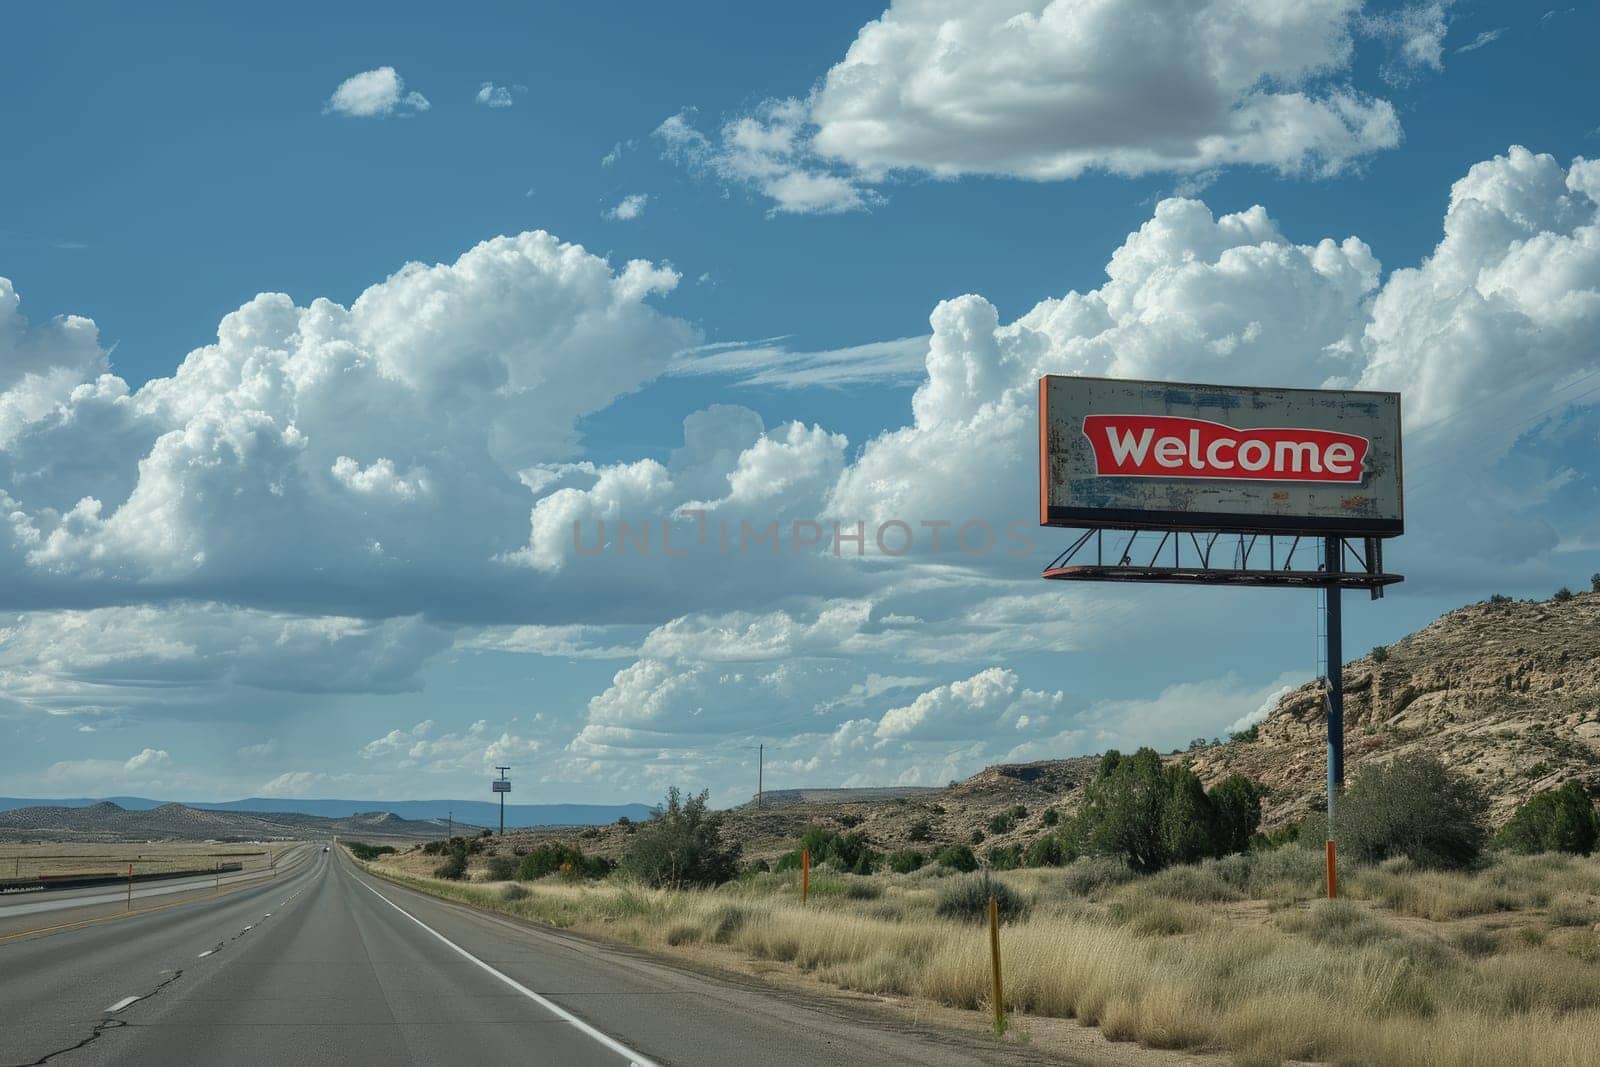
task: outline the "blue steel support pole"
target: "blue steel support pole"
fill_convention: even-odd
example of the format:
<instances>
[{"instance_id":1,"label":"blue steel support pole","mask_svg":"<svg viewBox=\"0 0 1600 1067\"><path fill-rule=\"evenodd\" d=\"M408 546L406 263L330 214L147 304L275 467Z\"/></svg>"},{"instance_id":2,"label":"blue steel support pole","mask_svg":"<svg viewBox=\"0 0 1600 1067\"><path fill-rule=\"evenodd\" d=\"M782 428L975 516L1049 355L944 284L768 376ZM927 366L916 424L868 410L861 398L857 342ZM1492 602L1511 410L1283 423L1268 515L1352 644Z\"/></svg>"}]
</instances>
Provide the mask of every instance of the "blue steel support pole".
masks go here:
<instances>
[{"instance_id":1,"label":"blue steel support pole","mask_svg":"<svg viewBox=\"0 0 1600 1067\"><path fill-rule=\"evenodd\" d=\"M1342 571L1342 540L1337 537L1325 538L1325 572L1330 576L1325 588L1326 610L1326 671L1328 872L1328 896L1337 896L1333 845L1336 796L1343 788L1344 776L1341 589L1335 576Z\"/></svg>"}]
</instances>

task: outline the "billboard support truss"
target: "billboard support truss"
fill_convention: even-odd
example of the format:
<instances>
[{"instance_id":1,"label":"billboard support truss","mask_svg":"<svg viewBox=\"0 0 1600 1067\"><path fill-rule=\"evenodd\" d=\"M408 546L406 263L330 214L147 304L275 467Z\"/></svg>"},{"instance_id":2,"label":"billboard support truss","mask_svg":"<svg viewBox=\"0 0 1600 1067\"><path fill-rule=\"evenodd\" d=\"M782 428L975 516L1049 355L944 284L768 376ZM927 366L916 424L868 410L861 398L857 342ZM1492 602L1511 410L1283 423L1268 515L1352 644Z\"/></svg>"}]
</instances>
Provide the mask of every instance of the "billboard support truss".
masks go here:
<instances>
[{"instance_id":1,"label":"billboard support truss","mask_svg":"<svg viewBox=\"0 0 1600 1067\"><path fill-rule=\"evenodd\" d=\"M1401 581L1403 576L1383 571L1382 539L1190 531L1131 531L1118 528L1088 527L1043 570L1043 577L1052 580L1147 582L1216 585L1368 589L1374 599L1382 598L1384 587ZM1325 545L1335 545L1336 569L1330 570L1321 560Z\"/></svg>"}]
</instances>

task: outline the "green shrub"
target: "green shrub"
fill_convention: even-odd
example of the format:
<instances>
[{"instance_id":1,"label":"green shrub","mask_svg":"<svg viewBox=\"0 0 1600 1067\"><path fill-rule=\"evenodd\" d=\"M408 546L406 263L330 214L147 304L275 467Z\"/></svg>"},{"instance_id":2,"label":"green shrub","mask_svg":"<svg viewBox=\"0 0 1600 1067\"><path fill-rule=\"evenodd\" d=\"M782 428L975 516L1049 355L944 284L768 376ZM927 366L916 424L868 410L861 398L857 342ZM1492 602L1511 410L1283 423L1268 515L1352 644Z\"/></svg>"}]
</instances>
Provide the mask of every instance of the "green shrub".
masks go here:
<instances>
[{"instance_id":1,"label":"green shrub","mask_svg":"<svg viewBox=\"0 0 1600 1067\"><path fill-rule=\"evenodd\" d=\"M740 872L740 879L749 879L761 874L771 873L772 866L764 859L757 859L746 865Z\"/></svg>"},{"instance_id":2,"label":"green shrub","mask_svg":"<svg viewBox=\"0 0 1600 1067\"><path fill-rule=\"evenodd\" d=\"M708 790L684 800L677 787L672 787L649 821L631 839L623 856L621 866L626 873L640 882L655 887L709 886L728 881L737 874L741 846L722 841L723 814L708 810Z\"/></svg>"},{"instance_id":3,"label":"green shrub","mask_svg":"<svg viewBox=\"0 0 1600 1067\"><path fill-rule=\"evenodd\" d=\"M1600 572L1597 572L1591 575L1591 591L1594 592L1600 593Z\"/></svg>"},{"instance_id":4,"label":"green shrub","mask_svg":"<svg viewBox=\"0 0 1600 1067\"><path fill-rule=\"evenodd\" d=\"M1058 809L1051 807L1045 810L1041 816L1041 825L1048 827L1055 827L1060 821L1060 813Z\"/></svg>"},{"instance_id":5,"label":"green shrub","mask_svg":"<svg viewBox=\"0 0 1600 1067\"><path fill-rule=\"evenodd\" d=\"M969 840L972 845L980 845L985 839L986 835L982 828L978 828L973 830Z\"/></svg>"},{"instance_id":6,"label":"green shrub","mask_svg":"<svg viewBox=\"0 0 1600 1067\"><path fill-rule=\"evenodd\" d=\"M1065 832L1068 851L1122 856L1133 870L1148 874L1176 862L1189 862L1244 849L1259 822L1259 790L1245 778L1230 779L1208 794L1192 771L1184 767L1164 765L1156 751L1145 747L1127 758L1113 750L1103 756L1096 778L1086 787L1084 804Z\"/></svg>"},{"instance_id":7,"label":"green shrub","mask_svg":"<svg viewBox=\"0 0 1600 1067\"><path fill-rule=\"evenodd\" d=\"M1497 593L1490 596L1488 603L1496 605L1513 603L1513 598L1509 596Z\"/></svg>"},{"instance_id":8,"label":"green shrub","mask_svg":"<svg viewBox=\"0 0 1600 1067\"><path fill-rule=\"evenodd\" d=\"M515 877L519 866L517 858L512 856L494 856L487 861L486 868L489 879L493 881L508 881Z\"/></svg>"},{"instance_id":9,"label":"green shrub","mask_svg":"<svg viewBox=\"0 0 1600 1067\"><path fill-rule=\"evenodd\" d=\"M921 819L912 823L907 831L907 839L912 842L930 842L933 838L933 832L929 820Z\"/></svg>"},{"instance_id":10,"label":"green shrub","mask_svg":"<svg viewBox=\"0 0 1600 1067\"><path fill-rule=\"evenodd\" d=\"M603 877L610 872L613 864L601 857L587 857L578 846L562 842L537 845L524 857L514 876L521 881L531 881L557 873L569 872L583 877L596 878Z\"/></svg>"},{"instance_id":11,"label":"green shrub","mask_svg":"<svg viewBox=\"0 0 1600 1067\"><path fill-rule=\"evenodd\" d=\"M1558 789L1540 792L1520 807L1495 839L1498 846L1517 853L1561 852L1587 855L1593 851L1600 836L1600 824L1593 804L1580 782L1569 781Z\"/></svg>"},{"instance_id":12,"label":"green shrub","mask_svg":"<svg viewBox=\"0 0 1600 1067\"><path fill-rule=\"evenodd\" d=\"M467 841L461 837L452 837L445 845L445 853L448 857L446 861L434 869L434 877L452 880L461 880L467 875L469 847Z\"/></svg>"},{"instance_id":13,"label":"green shrub","mask_svg":"<svg viewBox=\"0 0 1600 1067\"><path fill-rule=\"evenodd\" d=\"M988 850L987 857L990 867L996 870L1014 870L1022 864L1022 850L1019 846L1011 845L1009 846L995 846Z\"/></svg>"},{"instance_id":14,"label":"green shrub","mask_svg":"<svg viewBox=\"0 0 1600 1067\"><path fill-rule=\"evenodd\" d=\"M839 823L847 829L852 829L861 824L864 820L863 816L856 814L842 814L837 817Z\"/></svg>"},{"instance_id":15,"label":"green shrub","mask_svg":"<svg viewBox=\"0 0 1600 1067\"><path fill-rule=\"evenodd\" d=\"M1387 646L1379 645L1373 647L1370 654L1372 661L1376 664L1380 665L1386 662L1389 657L1389 650Z\"/></svg>"},{"instance_id":16,"label":"green shrub","mask_svg":"<svg viewBox=\"0 0 1600 1067\"><path fill-rule=\"evenodd\" d=\"M502 887L499 894L502 901L512 902L525 899L531 895L528 889L517 883L513 882Z\"/></svg>"},{"instance_id":17,"label":"green shrub","mask_svg":"<svg viewBox=\"0 0 1600 1067\"><path fill-rule=\"evenodd\" d=\"M977 857L969 846L957 844L945 847L935 854L934 859L938 866L964 872L976 871L979 865Z\"/></svg>"},{"instance_id":18,"label":"green shrub","mask_svg":"<svg viewBox=\"0 0 1600 1067\"><path fill-rule=\"evenodd\" d=\"M890 853L887 859L890 870L901 874L910 873L923 867L927 861L925 854L915 849L904 849Z\"/></svg>"},{"instance_id":19,"label":"green shrub","mask_svg":"<svg viewBox=\"0 0 1600 1067\"><path fill-rule=\"evenodd\" d=\"M1552 599L1558 603L1564 603L1573 600L1575 595L1570 588L1563 586L1554 593Z\"/></svg>"},{"instance_id":20,"label":"green shrub","mask_svg":"<svg viewBox=\"0 0 1600 1067\"><path fill-rule=\"evenodd\" d=\"M936 914L940 917L972 922L987 922L990 897L995 898L1000 920L1005 922L1023 918L1029 909L1028 901L1004 883L984 875L957 879L941 889L937 897Z\"/></svg>"},{"instance_id":21,"label":"green shrub","mask_svg":"<svg viewBox=\"0 0 1600 1067\"><path fill-rule=\"evenodd\" d=\"M395 854L397 850L390 846L375 846L361 842L352 841L344 843L346 848L359 860L370 861L387 854Z\"/></svg>"},{"instance_id":22,"label":"green shrub","mask_svg":"<svg viewBox=\"0 0 1600 1067\"><path fill-rule=\"evenodd\" d=\"M1407 856L1419 867L1448 869L1468 866L1479 858L1486 836L1487 799L1476 785L1430 756L1407 756L1386 765L1363 766L1338 802L1334 835L1344 857L1359 863L1377 863L1394 856ZM1307 833L1319 816L1306 820Z\"/></svg>"},{"instance_id":23,"label":"green shrub","mask_svg":"<svg viewBox=\"0 0 1600 1067\"><path fill-rule=\"evenodd\" d=\"M997 834L1004 834L1009 832L1015 827L1016 821L1009 811L1004 811L995 814L989 818L986 825L990 833Z\"/></svg>"},{"instance_id":24,"label":"green shrub","mask_svg":"<svg viewBox=\"0 0 1600 1067\"><path fill-rule=\"evenodd\" d=\"M1067 854L1060 837L1055 834L1045 834L1034 839L1027 847L1023 854L1022 862L1025 867L1055 867L1060 866L1067 861Z\"/></svg>"},{"instance_id":25,"label":"green shrub","mask_svg":"<svg viewBox=\"0 0 1600 1067\"><path fill-rule=\"evenodd\" d=\"M1230 741L1241 743L1250 743L1258 740L1259 734L1259 724L1253 724L1242 730L1234 731L1229 734Z\"/></svg>"},{"instance_id":26,"label":"green shrub","mask_svg":"<svg viewBox=\"0 0 1600 1067\"><path fill-rule=\"evenodd\" d=\"M793 870L799 870L802 866L802 854L798 849L782 855L773 865L773 872L783 872Z\"/></svg>"},{"instance_id":27,"label":"green shrub","mask_svg":"<svg viewBox=\"0 0 1600 1067\"><path fill-rule=\"evenodd\" d=\"M825 827L812 826L803 831L800 848L809 850L813 867L825 863L838 870L861 875L870 875L880 866L883 856L870 848L867 837L862 832L838 833Z\"/></svg>"}]
</instances>

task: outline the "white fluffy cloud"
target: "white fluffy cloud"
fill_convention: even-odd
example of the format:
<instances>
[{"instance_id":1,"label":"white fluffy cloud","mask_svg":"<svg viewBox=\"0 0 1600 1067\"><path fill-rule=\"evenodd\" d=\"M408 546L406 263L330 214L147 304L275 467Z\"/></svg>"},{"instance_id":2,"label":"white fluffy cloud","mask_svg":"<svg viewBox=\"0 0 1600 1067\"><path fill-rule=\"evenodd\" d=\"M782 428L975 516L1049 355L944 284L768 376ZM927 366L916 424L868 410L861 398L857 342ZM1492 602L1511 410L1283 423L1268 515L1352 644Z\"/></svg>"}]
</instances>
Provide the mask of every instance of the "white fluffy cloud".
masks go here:
<instances>
[{"instance_id":1,"label":"white fluffy cloud","mask_svg":"<svg viewBox=\"0 0 1600 1067\"><path fill-rule=\"evenodd\" d=\"M403 80L392 66L385 66L353 75L340 84L325 103L323 112L357 118L389 117L395 115L405 116L430 110L431 104L419 91L406 92Z\"/></svg>"},{"instance_id":2,"label":"white fluffy cloud","mask_svg":"<svg viewBox=\"0 0 1600 1067\"><path fill-rule=\"evenodd\" d=\"M617 203L603 212L603 217L611 221L631 221L643 216L649 203L650 198L648 194L631 194L624 197Z\"/></svg>"},{"instance_id":3,"label":"white fluffy cloud","mask_svg":"<svg viewBox=\"0 0 1600 1067\"><path fill-rule=\"evenodd\" d=\"M423 600L415 610L436 610L439 600L416 585L394 584L396 574L433 572L421 585L470 583L509 601L519 593L495 581L495 557L525 541L532 495L520 475L525 467L571 454L576 420L664 371L671 354L697 340L691 327L652 308L650 299L673 288L678 275L641 260L617 269L582 249L538 232L486 241L448 265L412 264L367 290L348 308L321 299L302 309L280 294L262 294L222 320L216 343L193 351L172 377L152 380L135 392L102 370L90 323L73 319L32 328L20 319L9 283L0 302L0 346L25 372L0 393L0 412L12 436L0 453L1 567L109 599L128 586L247 601L278 593L300 606L327 594L371 614L382 589ZM59 355L54 369L41 365L42 352Z\"/></svg>"},{"instance_id":4,"label":"white fluffy cloud","mask_svg":"<svg viewBox=\"0 0 1600 1067\"><path fill-rule=\"evenodd\" d=\"M1400 124L1393 105L1352 88L1347 80L1358 30L1398 40L1407 67L1437 66L1445 3L1363 24L1361 0L1308 0L1292 4L1154 0L1054 0L1040 5L1008 0L953 4L945 0L899 0L861 29L845 54L805 99L768 100L707 136L695 127L691 111L672 116L656 131L669 154L728 183L752 186L784 213L824 213L860 209L880 199L871 186L897 171L947 178L978 174L1048 180L1071 179L1091 169L1133 176L1152 172L1198 174L1229 165L1259 165L1285 172L1327 174L1400 141Z\"/></svg>"},{"instance_id":5,"label":"white fluffy cloud","mask_svg":"<svg viewBox=\"0 0 1600 1067\"><path fill-rule=\"evenodd\" d=\"M879 720L874 734L884 740L952 741L989 738L1005 730L1042 728L1065 706L1065 694L1020 689L1018 676L1008 668L992 667L969 678L927 690L909 704L889 709Z\"/></svg>"}]
</instances>

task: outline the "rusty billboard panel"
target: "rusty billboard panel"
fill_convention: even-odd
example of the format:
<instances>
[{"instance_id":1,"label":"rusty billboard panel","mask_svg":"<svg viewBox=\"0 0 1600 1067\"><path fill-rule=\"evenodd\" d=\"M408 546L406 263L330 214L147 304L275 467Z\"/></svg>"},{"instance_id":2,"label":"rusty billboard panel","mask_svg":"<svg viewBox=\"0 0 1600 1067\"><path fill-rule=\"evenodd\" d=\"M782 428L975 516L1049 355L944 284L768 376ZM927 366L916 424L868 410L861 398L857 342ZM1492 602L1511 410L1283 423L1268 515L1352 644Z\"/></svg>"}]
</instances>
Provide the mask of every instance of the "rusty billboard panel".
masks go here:
<instances>
[{"instance_id":1,"label":"rusty billboard panel","mask_svg":"<svg viewBox=\"0 0 1600 1067\"><path fill-rule=\"evenodd\" d=\"M1388 537L1403 533L1400 395L1386 392L1253 388L1049 375L1040 380L1040 520L1043 525Z\"/></svg>"}]
</instances>

